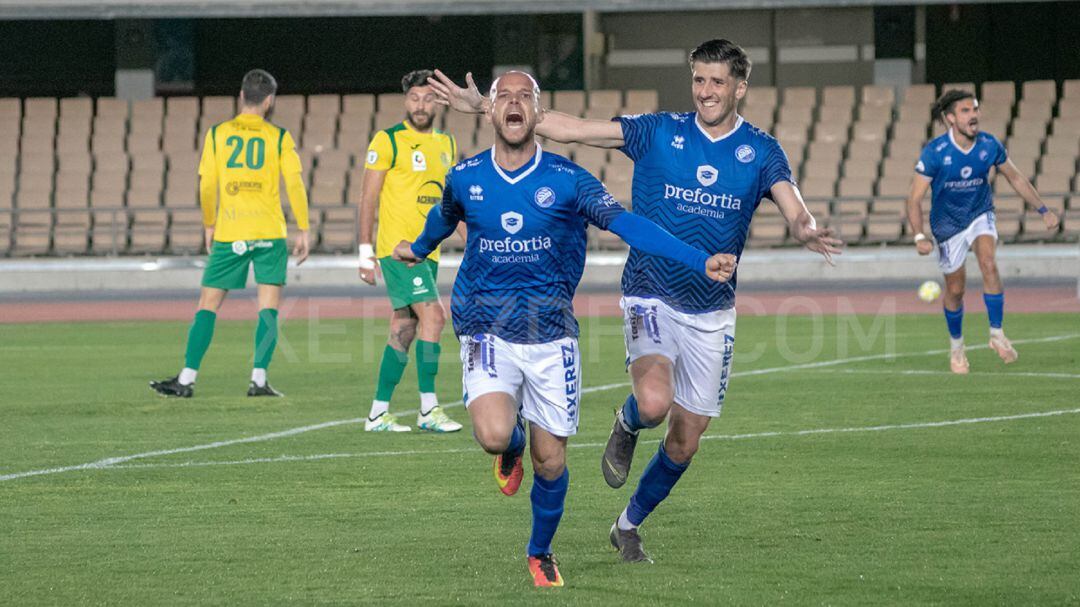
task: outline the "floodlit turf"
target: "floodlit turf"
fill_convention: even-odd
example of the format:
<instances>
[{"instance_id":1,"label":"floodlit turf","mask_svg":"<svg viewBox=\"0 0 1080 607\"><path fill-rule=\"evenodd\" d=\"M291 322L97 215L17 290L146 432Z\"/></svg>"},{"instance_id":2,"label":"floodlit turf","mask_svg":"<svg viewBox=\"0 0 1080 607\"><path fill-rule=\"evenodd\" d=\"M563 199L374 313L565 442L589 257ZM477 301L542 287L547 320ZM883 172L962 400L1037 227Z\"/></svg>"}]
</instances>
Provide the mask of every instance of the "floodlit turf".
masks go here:
<instances>
[{"instance_id":1,"label":"floodlit turf","mask_svg":"<svg viewBox=\"0 0 1080 607\"><path fill-rule=\"evenodd\" d=\"M598 460L624 386L584 396L580 433L570 441L571 487L565 516L554 546L567 587L540 592L531 588L523 555L529 528L530 471L517 497L502 497L491 476L490 463L466 431L452 435L373 435L351 422L274 439L120 461L111 467L63 471L0 481L0 604L536 604L549 602L596 605L673 604L1059 604L1080 602L1080 322L1070 315L1007 315L1008 334L1017 341L1072 335L1066 339L1018 344L1020 362L1006 367L986 348L970 352L972 376L949 376L946 354L923 355L947 346L942 319L935 315L887 319L743 317L739 322L735 369L725 409L688 473L642 529L656 565L622 565L608 546L607 532L656 448L657 430L644 437L627 487L613 491L603 483ZM173 375L179 366L187 326L181 323L0 325L0 476L249 437L366 415L385 324L379 321L288 321L269 377L286 399L246 399L254 322L220 322L193 400L163 400L147 390L146 381ZM583 322L584 387L626 382L619 322L608 318ZM439 388L445 403L461 395L456 343L448 337ZM894 426L1064 410L1061 415L931 427ZM416 409L415 376L411 365L391 407L398 411ZM984 346L985 316L968 314L969 344ZM873 428L880 430L794 434L813 429ZM823 366L814 363L860 357L871 359ZM468 418L459 404L448 411L463 423Z\"/></svg>"}]
</instances>

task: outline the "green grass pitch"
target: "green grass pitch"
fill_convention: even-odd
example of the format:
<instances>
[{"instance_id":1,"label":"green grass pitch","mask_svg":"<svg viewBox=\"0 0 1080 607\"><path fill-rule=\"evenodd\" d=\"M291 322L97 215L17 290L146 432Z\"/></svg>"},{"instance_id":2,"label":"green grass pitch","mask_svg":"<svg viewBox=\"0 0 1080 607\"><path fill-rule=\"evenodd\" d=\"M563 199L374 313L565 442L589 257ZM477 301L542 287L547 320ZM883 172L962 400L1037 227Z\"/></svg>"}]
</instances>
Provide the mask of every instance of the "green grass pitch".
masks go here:
<instances>
[{"instance_id":1,"label":"green grass pitch","mask_svg":"<svg viewBox=\"0 0 1080 607\"><path fill-rule=\"evenodd\" d=\"M502 497L491 478L490 461L466 431L447 435L366 435L358 423L343 423L274 438L173 453L177 450L366 415L385 328L383 321L288 321L269 377L287 399L246 399L254 322L220 322L192 400L164 400L149 392L146 381L172 375L180 364L186 323L115 323L0 325L0 519L0 603L11 605L344 604L791 604L902 605L1077 604L1080 600L1080 327L1074 315L1013 315L1005 319L1021 359L1007 368L984 346L970 351L972 375L949 376L943 321L937 315L884 318L743 317L739 322L734 374L725 408L681 483L642 528L646 547L658 561L655 565L622 565L608 545L607 530L628 498L662 431L651 431L639 446L630 483L617 492L604 485L598 463L614 409L628 392L623 386L589 392L583 398L581 424L568 456L571 480L567 511L553 545L568 586L552 591L533 590L523 561L529 526L530 470L517 497ZM622 337L618 319L582 319L583 387L624 384ZM445 404L461 397L456 341L447 336L439 388ZM392 406L398 412L417 408L412 361ZM985 316L967 315L968 344L985 346ZM20 473L76 466L115 457L114 464L11 478ZM448 412L463 423L468 416L458 404Z\"/></svg>"}]
</instances>

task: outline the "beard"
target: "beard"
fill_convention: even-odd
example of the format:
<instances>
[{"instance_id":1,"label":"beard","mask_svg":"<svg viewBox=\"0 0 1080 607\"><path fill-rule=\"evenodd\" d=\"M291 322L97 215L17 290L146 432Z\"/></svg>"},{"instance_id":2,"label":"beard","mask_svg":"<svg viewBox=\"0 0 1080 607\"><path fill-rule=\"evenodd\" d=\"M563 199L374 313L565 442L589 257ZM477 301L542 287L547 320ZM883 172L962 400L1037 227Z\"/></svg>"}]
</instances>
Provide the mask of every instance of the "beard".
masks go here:
<instances>
[{"instance_id":1,"label":"beard","mask_svg":"<svg viewBox=\"0 0 1080 607\"><path fill-rule=\"evenodd\" d=\"M431 127L433 122L433 116L434 115L420 112L410 113L407 116L410 123L419 130L425 130Z\"/></svg>"}]
</instances>

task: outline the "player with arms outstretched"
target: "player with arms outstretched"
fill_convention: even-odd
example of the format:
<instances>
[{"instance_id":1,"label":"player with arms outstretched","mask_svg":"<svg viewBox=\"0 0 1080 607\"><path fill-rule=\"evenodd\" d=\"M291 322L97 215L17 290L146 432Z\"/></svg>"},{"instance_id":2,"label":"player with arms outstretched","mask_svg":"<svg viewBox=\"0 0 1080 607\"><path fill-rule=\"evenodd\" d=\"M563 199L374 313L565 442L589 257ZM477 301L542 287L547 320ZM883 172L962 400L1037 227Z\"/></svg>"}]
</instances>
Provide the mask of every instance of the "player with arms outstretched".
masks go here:
<instances>
[{"instance_id":1,"label":"player with arms outstretched","mask_svg":"<svg viewBox=\"0 0 1080 607\"><path fill-rule=\"evenodd\" d=\"M265 120L273 106L277 88L276 80L266 71L256 69L245 74L239 98L241 111L234 119L213 126L207 133L200 163L200 197L209 259L204 272L198 308L188 334L184 367L175 378L150 382L151 389L164 396L191 397L198 369L211 341L217 312L229 290L245 288L250 267L254 266L259 311L255 339L254 363L247 396L283 396L268 384L266 372L276 345L278 332L278 309L286 276L287 263L286 224L281 205L279 183L284 179L289 202L300 232L294 251L299 266L309 255L309 244L307 195L301 174L302 166L291 133Z\"/></svg>"},{"instance_id":2,"label":"player with arms outstretched","mask_svg":"<svg viewBox=\"0 0 1080 607\"><path fill-rule=\"evenodd\" d=\"M394 257L418 264L463 221L468 229L465 254L454 285L451 303L452 324L461 343L464 397L479 445L495 456L494 471L499 488L506 496L516 493L523 477L521 458L528 442L535 476L532 491L532 531L527 550L528 566L536 586L561 586L563 581L551 552L551 542L562 516L569 477L565 459L567 438L576 432L580 402L580 357L572 299L584 268L587 223L617 233L633 247L674 260L673 267L686 268L686 276L701 276L702 282L728 280L736 268L734 255L710 255L681 242L645 218L626 212L591 174L563 157L543 152L533 137L540 116L539 89L532 77L522 72L508 72L491 85L489 112L496 134L495 147L459 164L448 176L442 203L429 213L425 229L415 243L401 242ZM530 422L527 442L523 421Z\"/></svg>"},{"instance_id":3,"label":"player with arms outstretched","mask_svg":"<svg viewBox=\"0 0 1080 607\"><path fill-rule=\"evenodd\" d=\"M375 134L367 151L359 218L359 276L369 284L375 285L377 268L381 269L393 310L390 321L390 334L382 355L375 394L364 428L370 432L402 432L411 430L389 412L390 401L407 365L409 347L416 340L417 377L420 399L417 428L431 432L457 432L462 426L448 417L438 402L435 386L441 349L439 341L445 324L445 311L440 301L436 283L439 255L437 248L422 264L410 267L391 258L394 246L402 240L412 240L421 233L427 213L440 201L446 173L453 164L458 152L454 137L434 128L437 106L435 95L427 81L432 71L416 70L403 76L405 120ZM379 217L377 242L371 245L377 208Z\"/></svg>"},{"instance_id":4,"label":"player with arms outstretched","mask_svg":"<svg viewBox=\"0 0 1080 607\"><path fill-rule=\"evenodd\" d=\"M842 245L827 229L817 227L795 186L785 153L774 138L745 122L735 109L746 93L751 64L743 49L721 39L704 42L689 54L695 112L623 116L610 121L583 119L548 110L536 132L556 141L619 149L634 161L633 213L652 220L678 238L706 252L741 256L754 212L762 198L770 198L778 205L794 238L830 261ZM719 415L730 377L734 343L736 278L719 284L632 243L622 280L624 325L633 390L619 410L601 462L604 479L616 489L626 482L639 432L668 420L667 434L643 474L629 503L610 529L610 540L625 561L652 561L642 547L638 526L665 499L688 466L711 419ZM443 101L461 111L481 111L484 103L469 75L467 88L459 87L437 70L433 85Z\"/></svg>"},{"instance_id":5,"label":"player with arms outstretched","mask_svg":"<svg viewBox=\"0 0 1080 607\"><path fill-rule=\"evenodd\" d=\"M923 232L922 198L932 188L930 219L931 230L938 247L938 264L946 279L943 307L950 338L950 367L953 373L966 374L969 370L962 334L963 305L966 277L964 263L969 249L974 249L983 278L984 302L988 312L990 331L989 345L1005 363L1014 362L1019 356L1002 329L1004 302L1003 288L995 258L997 237L990 179L990 171L996 168L1028 205L1042 214L1047 230L1056 230L1058 223L1057 215L1045 206L1034 187L1009 158L1004 147L993 135L979 131L979 104L971 92L950 89L933 104L933 119L943 121L948 131L927 144L920 155L907 204L908 217L919 255L928 255L933 249L933 243Z\"/></svg>"}]
</instances>

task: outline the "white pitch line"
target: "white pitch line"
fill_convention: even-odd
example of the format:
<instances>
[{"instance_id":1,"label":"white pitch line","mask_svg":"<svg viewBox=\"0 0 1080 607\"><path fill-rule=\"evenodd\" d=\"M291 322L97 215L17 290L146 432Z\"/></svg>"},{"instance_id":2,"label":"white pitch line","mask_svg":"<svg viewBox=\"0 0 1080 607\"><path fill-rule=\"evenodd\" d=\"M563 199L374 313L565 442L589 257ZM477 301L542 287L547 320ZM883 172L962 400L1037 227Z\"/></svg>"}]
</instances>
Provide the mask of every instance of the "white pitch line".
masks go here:
<instances>
[{"instance_id":1,"label":"white pitch line","mask_svg":"<svg viewBox=\"0 0 1080 607\"><path fill-rule=\"evenodd\" d=\"M815 435L848 433L879 432L897 430L928 429L963 425L1011 421L1076 414L1080 414L1080 408L987 417L857 427L823 428L794 431L781 431L720 435L704 435L701 440L729 441L781 437L797 437ZM253 458L240 460L194 461L171 463L154 463L117 465L101 468L111 470L158 468L182 468L247 465L267 463L305 462L331 459L408 456L417 455L437 455L479 453L478 447L432 450L413 450L303 455L284 455L266 458ZM568 449L588 449L605 447L606 443L569 443ZM658 444L659 438L640 442L644 444Z\"/></svg>"},{"instance_id":2,"label":"white pitch line","mask_svg":"<svg viewBox=\"0 0 1080 607\"><path fill-rule=\"evenodd\" d=\"M99 469L136 460L214 449L236 445L263 442L289 437L312 431L364 422L364 417L329 421L266 434L214 442L195 446L159 450L122 456L110 457L88 463L19 472L0 475L0 482L30 477L63 473L73 471ZM937 349L920 352L908 353L892 353L835 359L826 361L760 369L733 373L732 377L755 376L781 372L820 368L858 362L906 357L933 355L947 353L949 349ZM1056 342L1080 337L1077 333L1014 341L1015 344ZM583 388L582 394L629 387L628 381L612 384ZM967 350L982 349L988 346L967 346ZM462 402L458 401L443 407L462 406ZM402 412L407 415L417 411Z\"/></svg>"},{"instance_id":3,"label":"white pitch line","mask_svg":"<svg viewBox=\"0 0 1080 607\"><path fill-rule=\"evenodd\" d=\"M956 375L949 371L923 370L910 369L906 370L884 370L862 369L821 369L819 373L848 374L864 374L877 375L881 374L892 375L934 375L951 376ZM997 373L981 372L970 372L969 375L994 377L999 378L1007 378L1015 376L1024 377L1047 378L1080 379L1080 374L1075 374L1055 372L1001 372Z\"/></svg>"}]
</instances>

